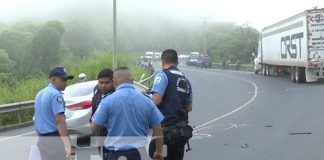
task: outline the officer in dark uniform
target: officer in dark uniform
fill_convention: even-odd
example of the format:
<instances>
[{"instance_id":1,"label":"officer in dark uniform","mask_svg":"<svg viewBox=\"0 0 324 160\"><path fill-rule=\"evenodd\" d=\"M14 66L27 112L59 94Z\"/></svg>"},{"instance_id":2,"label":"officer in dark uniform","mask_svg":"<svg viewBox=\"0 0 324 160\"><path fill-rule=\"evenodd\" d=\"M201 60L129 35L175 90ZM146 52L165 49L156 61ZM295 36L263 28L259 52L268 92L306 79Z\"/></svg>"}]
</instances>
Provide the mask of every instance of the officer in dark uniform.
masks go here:
<instances>
[{"instance_id":1,"label":"officer in dark uniform","mask_svg":"<svg viewBox=\"0 0 324 160\"><path fill-rule=\"evenodd\" d=\"M70 157L75 154L75 152L71 145L66 125L64 111L65 113L65 103L61 92L66 88L68 80L73 79L73 76L67 73L64 67L57 67L49 73L50 82L48 86L37 93L35 100L35 129L39 136L38 146L40 151L42 160L63 160Z\"/></svg>"},{"instance_id":2,"label":"officer in dark uniform","mask_svg":"<svg viewBox=\"0 0 324 160\"><path fill-rule=\"evenodd\" d=\"M104 69L100 71L97 77L98 81L98 85L95 87L94 91L94 95L92 101L92 112L90 120L90 124L91 123L91 119L94 114L96 111L102 99L111 94L114 92L113 75L114 74L112 70L110 69ZM107 134L107 132L106 128L102 127L92 134L95 136L97 136L97 140L98 142L103 142L105 138ZM100 154L104 151L105 151L103 147L103 143L101 144L99 143L99 154Z\"/></svg>"},{"instance_id":3,"label":"officer in dark uniform","mask_svg":"<svg viewBox=\"0 0 324 160\"><path fill-rule=\"evenodd\" d=\"M175 126L181 126L178 124L188 124L188 114L192 109L192 91L190 83L181 71L177 68L178 62L178 56L176 51L171 49L163 51L161 58L163 71L157 74L155 78L151 93L152 93L152 99L165 117L165 119L162 124L163 130ZM182 160L184 155L184 148L185 143L181 143L177 144L166 143L167 147L167 160ZM169 136L164 134L164 138L165 137ZM175 141L178 139L172 139Z\"/></svg>"}]
</instances>

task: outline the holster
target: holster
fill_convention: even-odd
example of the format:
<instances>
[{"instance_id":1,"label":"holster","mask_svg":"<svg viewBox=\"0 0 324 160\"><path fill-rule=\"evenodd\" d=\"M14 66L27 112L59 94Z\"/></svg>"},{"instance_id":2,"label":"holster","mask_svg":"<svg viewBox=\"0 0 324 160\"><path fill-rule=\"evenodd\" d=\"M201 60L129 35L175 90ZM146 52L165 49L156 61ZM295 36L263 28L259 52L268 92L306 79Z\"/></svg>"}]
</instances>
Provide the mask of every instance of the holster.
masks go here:
<instances>
[{"instance_id":1,"label":"holster","mask_svg":"<svg viewBox=\"0 0 324 160\"><path fill-rule=\"evenodd\" d=\"M163 125L163 131L164 139L164 143L167 145L175 146L180 145L184 145L192 138L193 134L193 128L189 125L184 122L177 122L179 123L167 124Z\"/></svg>"}]
</instances>

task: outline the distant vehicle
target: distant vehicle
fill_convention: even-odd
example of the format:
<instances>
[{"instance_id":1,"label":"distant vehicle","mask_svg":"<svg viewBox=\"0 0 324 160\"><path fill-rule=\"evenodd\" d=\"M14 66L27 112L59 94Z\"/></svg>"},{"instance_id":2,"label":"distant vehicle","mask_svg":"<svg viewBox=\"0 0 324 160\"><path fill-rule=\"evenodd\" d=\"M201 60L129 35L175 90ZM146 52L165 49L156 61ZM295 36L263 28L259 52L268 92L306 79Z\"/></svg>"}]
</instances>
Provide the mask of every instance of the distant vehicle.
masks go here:
<instances>
[{"instance_id":1,"label":"distant vehicle","mask_svg":"<svg viewBox=\"0 0 324 160\"><path fill-rule=\"evenodd\" d=\"M190 55L182 54L178 55L178 57L179 65L184 66L188 65L187 64L188 59L189 60Z\"/></svg>"},{"instance_id":2,"label":"distant vehicle","mask_svg":"<svg viewBox=\"0 0 324 160\"><path fill-rule=\"evenodd\" d=\"M187 66L197 66L198 58L199 56L199 52L191 52L189 58L187 62Z\"/></svg>"},{"instance_id":3,"label":"distant vehicle","mask_svg":"<svg viewBox=\"0 0 324 160\"><path fill-rule=\"evenodd\" d=\"M154 60L154 52L145 52L143 60L145 61L143 62L148 62L152 60Z\"/></svg>"},{"instance_id":4,"label":"distant vehicle","mask_svg":"<svg viewBox=\"0 0 324 160\"><path fill-rule=\"evenodd\" d=\"M154 60L157 61L161 59L161 57L162 53L160 52L155 52L154 55Z\"/></svg>"},{"instance_id":5,"label":"distant vehicle","mask_svg":"<svg viewBox=\"0 0 324 160\"><path fill-rule=\"evenodd\" d=\"M91 135L92 133L90 127L89 121L92 110L91 106L92 102L92 98L94 94L94 89L98 83L97 79L92 81L89 81L81 83L74 84L67 87L63 93L64 98L66 105L66 111L65 111L67 127L69 132L69 134L82 135ZM146 91L142 89L138 86L138 85L134 85L137 91L144 92Z\"/></svg>"},{"instance_id":6,"label":"distant vehicle","mask_svg":"<svg viewBox=\"0 0 324 160\"><path fill-rule=\"evenodd\" d=\"M267 76L286 73L290 73L292 81L297 83L308 82L314 82L324 78L324 37L323 39L324 31L324 8L322 9L317 9L307 10L290 18L284 20L263 29L262 32L257 53L254 53L255 59L255 74L262 70L262 74Z\"/></svg>"},{"instance_id":7,"label":"distant vehicle","mask_svg":"<svg viewBox=\"0 0 324 160\"><path fill-rule=\"evenodd\" d=\"M199 68L212 68L212 57L208 55L202 55L204 56L199 56L196 67Z\"/></svg>"},{"instance_id":8,"label":"distant vehicle","mask_svg":"<svg viewBox=\"0 0 324 160\"><path fill-rule=\"evenodd\" d=\"M180 54L178 57L179 59L183 59L188 60L190 56L191 55Z\"/></svg>"}]
</instances>

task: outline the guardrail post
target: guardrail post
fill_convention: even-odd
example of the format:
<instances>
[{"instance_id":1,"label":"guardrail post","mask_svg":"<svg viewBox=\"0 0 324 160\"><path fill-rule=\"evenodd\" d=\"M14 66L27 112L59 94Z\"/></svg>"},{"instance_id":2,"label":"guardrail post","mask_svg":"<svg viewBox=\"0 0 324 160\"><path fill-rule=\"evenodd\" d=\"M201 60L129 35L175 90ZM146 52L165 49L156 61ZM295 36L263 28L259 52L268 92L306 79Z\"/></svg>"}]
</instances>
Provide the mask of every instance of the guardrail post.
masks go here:
<instances>
[{"instance_id":1,"label":"guardrail post","mask_svg":"<svg viewBox=\"0 0 324 160\"><path fill-rule=\"evenodd\" d=\"M20 112L20 110L17 110L16 113L18 124L21 124L22 122Z\"/></svg>"}]
</instances>

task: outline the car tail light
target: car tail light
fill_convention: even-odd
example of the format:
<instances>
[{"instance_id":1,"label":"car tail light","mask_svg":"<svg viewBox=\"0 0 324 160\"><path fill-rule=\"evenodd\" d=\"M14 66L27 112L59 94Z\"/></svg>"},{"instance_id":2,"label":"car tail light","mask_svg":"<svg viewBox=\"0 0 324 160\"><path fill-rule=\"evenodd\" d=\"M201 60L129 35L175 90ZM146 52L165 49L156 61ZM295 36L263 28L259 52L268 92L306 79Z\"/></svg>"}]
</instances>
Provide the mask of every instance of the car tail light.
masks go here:
<instances>
[{"instance_id":1,"label":"car tail light","mask_svg":"<svg viewBox=\"0 0 324 160\"><path fill-rule=\"evenodd\" d=\"M87 109L91 107L92 105L92 101L90 100L86 101L85 101L78 103L70 105L67 106L68 109L74 110L78 110Z\"/></svg>"}]
</instances>

